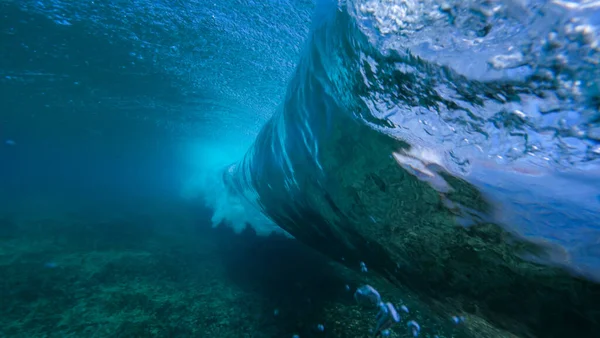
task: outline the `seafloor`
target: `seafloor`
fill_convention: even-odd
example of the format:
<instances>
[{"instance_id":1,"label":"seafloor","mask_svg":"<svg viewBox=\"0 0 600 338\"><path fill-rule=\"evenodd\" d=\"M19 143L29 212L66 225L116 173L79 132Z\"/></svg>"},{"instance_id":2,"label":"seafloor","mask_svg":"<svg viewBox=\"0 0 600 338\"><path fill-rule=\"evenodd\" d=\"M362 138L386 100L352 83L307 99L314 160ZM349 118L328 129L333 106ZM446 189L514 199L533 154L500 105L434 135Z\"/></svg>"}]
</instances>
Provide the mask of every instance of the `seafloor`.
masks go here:
<instances>
[{"instance_id":1,"label":"seafloor","mask_svg":"<svg viewBox=\"0 0 600 338\"><path fill-rule=\"evenodd\" d=\"M281 236L257 237L249 230L238 236L225 227L213 229L210 225L210 211L186 205L153 206L141 211L86 211L45 216L6 214L0 216L0 337L294 337L369 337L375 322L376 309L363 308L354 302L353 293L357 286L367 283L377 288L386 302L408 306L409 314L402 312L402 321L392 328L390 337L413 337L406 322L413 319L421 325L420 337L511 337L493 328L480 319L466 314L447 313L441 305L397 288L372 274L349 269L317 253L298 242ZM453 322L452 315L466 315L466 320L458 325Z\"/></svg>"}]
</instances>

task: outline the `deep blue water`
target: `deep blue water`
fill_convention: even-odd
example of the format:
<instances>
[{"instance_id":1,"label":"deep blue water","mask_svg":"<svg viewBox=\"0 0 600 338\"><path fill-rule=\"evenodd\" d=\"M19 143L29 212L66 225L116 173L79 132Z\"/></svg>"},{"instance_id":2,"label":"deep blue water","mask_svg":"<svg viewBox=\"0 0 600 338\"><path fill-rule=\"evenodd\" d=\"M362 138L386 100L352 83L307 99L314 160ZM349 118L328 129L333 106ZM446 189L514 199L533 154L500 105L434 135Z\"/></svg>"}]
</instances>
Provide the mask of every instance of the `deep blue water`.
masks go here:
<instances>
[{"instance_id":1,"label":"deep blue water","mask_svg":"<svg viewBox=\"0 0 600 338\"><path fill-rule=\"evenodd\" d=\"M288 69L293 69L294 59L308 24L309 4L299 4L301 10L290 13L295 21L304 23L305 28L290 33L272 46L262 41L262 47L249 39L261 41L260 27L273 27L271 21L254 25L236 20L237 14L263 5L249 2L244 7L226 4L141 2L128 5L113 3L21 2L3 1L2 6L0 86L3 105L0 128L2 143L2 181L1 198L9 209L21 204L26 209L28 200L62 200L63 204L155 198L160 199L180 198L182 187L202 160L195 149L199 145L224 141L245 149L284 89ZM268 55L278 63L265 64L266 57L246 63L250 48L261 55ZM252 86L248 82L262 72L260 86ZM245 23L247 34L238 31ZM284 12L273 9L272 17ZM266 48L272 48L277 52L267 53ZM244 60L236 57L246 52ZM286 33L270 31L274 35Z\"/></svg>"},{"instance_id":2,"label":"deep blue water","mask_svg":"<svg viewBox=\"0 0 600 338\"><path fill-rule=\"evenodd\" d=\"M117 214L126 210L150 211L178 203L211 209L213 226L226 224L239 233L250 224L260 236L278 231L358 271L364 265L372 272L437 300L443 299L518 335L560 334L582 326L581 337L598 333L593 306L600 274L600 134L599 8L594 2L434 1L177 1L4 1L0 4L0 212L36 219L89 209L102 214ZM568 316L581 311L584 325ZM568 299L565 310L558 309L561 297ZM537 295L538 287L556 298ZM530 306L537 315L523 319ZM573 296L560 288L581 290ZM553 312L567 319L556 321Z\"/></svg>"}]
</instances>

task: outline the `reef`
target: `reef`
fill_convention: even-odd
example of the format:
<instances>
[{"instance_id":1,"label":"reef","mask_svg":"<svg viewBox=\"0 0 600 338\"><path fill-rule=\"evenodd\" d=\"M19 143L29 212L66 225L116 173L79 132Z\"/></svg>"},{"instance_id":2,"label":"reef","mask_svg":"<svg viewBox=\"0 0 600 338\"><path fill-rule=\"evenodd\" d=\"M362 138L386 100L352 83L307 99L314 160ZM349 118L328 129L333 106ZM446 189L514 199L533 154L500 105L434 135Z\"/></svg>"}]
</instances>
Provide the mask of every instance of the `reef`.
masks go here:
<instances>
[{"instance_id":1,"label":"reef","mask_svg":"<svg viewBox=\"0 0 600 338\"><path fill-rule=\"evenodd\" d=\"M354 290L367 283L379 291L383 300L410 309L410 314L400 311L402 321L391 328L389 337L413 337L407 323L411 319L419 323L421 336L458 337L511 337L508 333L498 330L476 316L468 315L464 323L454 324L450 310L405 288L395 286L373 272L357 272L333 261L296 240L280 236L259 237L249 228L243 234L235 234L225 226L214 229L209 225L210 213L192 213L186 207L148 214L133 213L114 216L74 214L48 219L11 217L11 236L0 238L0 293L2 300L0 311L0 337L293 337L369 337L376 322L377 309L363 307L354 300Z\"/></svg>"}]
</instances>

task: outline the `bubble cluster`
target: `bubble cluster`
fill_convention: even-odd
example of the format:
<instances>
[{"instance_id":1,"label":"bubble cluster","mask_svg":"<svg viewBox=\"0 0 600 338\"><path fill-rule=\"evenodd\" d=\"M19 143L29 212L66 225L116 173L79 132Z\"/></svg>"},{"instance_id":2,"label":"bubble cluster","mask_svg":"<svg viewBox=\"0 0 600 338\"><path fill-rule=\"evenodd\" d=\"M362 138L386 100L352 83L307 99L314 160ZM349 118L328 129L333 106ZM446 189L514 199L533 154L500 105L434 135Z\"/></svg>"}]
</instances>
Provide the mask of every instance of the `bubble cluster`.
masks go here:
<instances>
[{"instance_id":1,"label":"bubble cluster","mask_svg":"<svg viewBox=\"0 0 600 338\"><path fill-rule=\"evenodd\" d=\"M600 6L592 2L540 1L453 1L355 0L350 3L349 10L369 40L387 60L375 54L363 56L361 71L371 91L366 99L370 115L380 120L386 120L391 127L375 127L397 138L424 146L434 145L445 150L445 163L459 172L469 171L470 159L479 158L512 162L524 159L545 167L557 168L573 167L600 159L599 131L600 125L600 61L599 24ZM397 82L404 77L409 83Z\"/></svg>"}]
</instances>

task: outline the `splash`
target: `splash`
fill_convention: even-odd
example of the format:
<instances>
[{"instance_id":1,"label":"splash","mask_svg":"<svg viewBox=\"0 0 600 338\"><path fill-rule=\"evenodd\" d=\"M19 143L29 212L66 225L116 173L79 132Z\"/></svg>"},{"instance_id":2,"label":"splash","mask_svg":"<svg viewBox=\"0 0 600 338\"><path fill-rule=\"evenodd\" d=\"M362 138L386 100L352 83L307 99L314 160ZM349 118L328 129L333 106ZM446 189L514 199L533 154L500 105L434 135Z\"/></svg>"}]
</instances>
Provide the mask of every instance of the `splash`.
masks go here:
<instances>
[{"instance_id":1,"label":"splash","mask_svg":"<svg viewBox=\"0 0 600 338\"><path fill-rule=\"evenodd\" d=\"M190 177L183 182L180 195L185 199L193 201L201 201L214 212L211 219L213 227L221 225L229 226L240 234L248 225L253 227L258 235L268 235L272 233L286 233L282 229L269 220L256 206L249 202L241 195L226 185L224 178L232 166L233 161L243 154L244 142L233 142L229 144L212 144L201 141L195 144L191 144L185 147L186 157L190 159Z\"/></svg>"}]
</instances>

